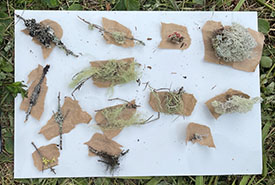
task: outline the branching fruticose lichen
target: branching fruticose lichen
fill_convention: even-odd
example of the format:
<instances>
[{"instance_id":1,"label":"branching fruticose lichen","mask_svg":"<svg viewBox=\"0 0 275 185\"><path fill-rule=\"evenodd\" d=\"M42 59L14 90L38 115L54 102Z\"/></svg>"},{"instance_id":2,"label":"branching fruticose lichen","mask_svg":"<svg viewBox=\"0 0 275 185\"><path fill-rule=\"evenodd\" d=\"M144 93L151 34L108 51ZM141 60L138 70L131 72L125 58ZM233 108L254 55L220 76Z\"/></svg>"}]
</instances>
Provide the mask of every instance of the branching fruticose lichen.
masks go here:
<instances>
[{"instance_id":1,"label":"branching fruticose lichen","mask_svg":"<svg viewBox=\"0 0 275 185\"><path fill-rule=\"evenodd\" d=\"M216 101L216 100L211 103L214 108L215 112L219 114L232 113L236 112L243 113L249 112L253 107L254 104L260 102L261 100L261 98L257 97L250 99L245 98L238 96L234 95L225 102Z\"/></svg>"},{"instance_id":2,"label":"branching fruticose lichen","mask_svg":"<svg viewBox=\"0 0 275 185\"><path fill-rule=\"evenodd\" d=\"M240 25L236 23L232 23L232 27L224 28L217 30L212 38L212 45L214 50L217 57L225 61L226 62L240 62L250 58L252 54L252 50L257 46L257 43L251 34L249 33L247 29Z\"/></svg>"},{"instance_id":3,"label":"branching fruticose lichen","mask_svg":"<svg viewBox=\"0 0 275 185\"><path fill-rule=\"evenodd\" d=\"M81 88L81 87L88 79L93 78L93 80L100 82L109 82L111 83L111 87L118 84L123 84L137 79L138 77L138 73L135 69L136 67L136 63L134 62L121 61L109 60L107 63L103 64L98 67L89 67L78 73L73 77L73 81L68 85L72 88L75 88L73 92L76 90Z\"/></svg>"},{"instance_id":4,"label":"branching fruticose lichen","mask_svg":"<svg viewBox=\"0 0 275 185\"><path fill-rule=\"evenodd\" d=\"M39 23L38 22L37 24L35 19L25 19L19 15L15 15L20 19L23 20L26 27L28 31L30 36L38 40L45 48L49 48L51 47L51 43L53 43L58 47L66 52L66 55L71 55L77 57L79 56L75 54L70 50L68 49L67 48L62 41L58 38L56 36L53 29L49 26L45 26Z\"/></svg>"}]
</instances>

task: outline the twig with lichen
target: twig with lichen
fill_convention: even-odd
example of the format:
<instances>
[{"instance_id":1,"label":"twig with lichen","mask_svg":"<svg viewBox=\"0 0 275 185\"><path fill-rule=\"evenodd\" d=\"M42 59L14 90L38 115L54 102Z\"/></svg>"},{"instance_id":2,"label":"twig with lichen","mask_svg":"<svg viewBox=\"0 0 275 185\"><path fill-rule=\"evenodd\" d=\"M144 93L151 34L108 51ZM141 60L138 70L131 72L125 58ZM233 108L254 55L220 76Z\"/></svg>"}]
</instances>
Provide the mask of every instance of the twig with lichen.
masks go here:
<instances>
[{"instance_id":1,"label":"twig with lichen","mask_svg":"<svg viewBox=\"0 0 275 185\"><path fill-rule=\"evenodd\" d=\"M66 55L71 55L75 57L77 57L79 56L75 54L65 46L63 42L56 36L53 29L49 26L45 26L39 23L38 22L37 24L35 19L24 19L22 16L15 14L17 17L23 21L28 31L30 36L38 40L45 48L49 48L51 47L51 43L55 44L56 46L65 51Z\"/></svg>"},{"instance_id":2,"label":"twig with lichen","mask_svg":"<svg viewBox=\"0 0 275 185\"><path fill-rule=\"evenodd\" d=\"M43 71L39 81L37 85L35 86L33 91L29 100L29 104L28 108L26 112L26 117L24 122L26 122L27 121L29 116L31 113L32 107L36 105L37 101L41 91L41 86L50 66L51 65L46 65L43 69Z\"/></svg>"},{"instance_id":3,"label":"twig with lichen","mask_svg":"<svg viewBox=\"0 0 275 185\"><path fill-rule=\"evenodd\" d=\"M58 98L58 108L56 113L54 112L53 111L55 121L59 126L59 132L60 140L59 147L61 151L62 149L62 139L63 127L63 123L69 112L69 111L65 114L67 115L63 115L62 110L61 112L60 97L60 93L59 91Z\"/></svg>"},{"instance_id":4,"label":"twig with lichen","mask_svg":"<svg viewBox=\"0 0 275 185\"><path fill-rule=\"evenodd\" d=\"M94 24L78 16L78 18L87 24L88 24L89 28L89 29L93 30L95 28L99 30L101 32L105 33L109 35L119 44L123 44L125 43L125 39L136 41L138 43L144 46L145 46L145 43L144 42L133 37L127 37L124 33L120 32L110 32L105 29L102 27L96 24Z\"/></svg>"},{"instance_id":5,"label":"twig with lichen","mask_svg":"<svg viewBox=\"0 0 275 185\"><path fill-rule=\"evenodd\" d=\"M44 171L44 165L48 165L49 162L55 162L55 160L51 161L47 159L47 158L42 155L40 151L34 143L35 142L30 143L33 145L39 156L42 162L42 171ZM55 174L56 174L55 169L53 167L49 166L50 170Z\"/></svg>"},{"instance_id":6,"label":"twig with lichen","mask_svg":"<svg viewBox=\"0 0 275 185\"><path fill-rule=\"evenodd\" d=\"M98 151L95 149L89 146L89 151L93 153L101 158L101 160L98 160L98 161L103 163L107 165L107 170L113 171L117 167L120 165L119 160L121 156L123 156L129 152L129 149L125 151L123 151L118 155L111 155L106 152L102 151Z\"/></svg>"}]
</instances>

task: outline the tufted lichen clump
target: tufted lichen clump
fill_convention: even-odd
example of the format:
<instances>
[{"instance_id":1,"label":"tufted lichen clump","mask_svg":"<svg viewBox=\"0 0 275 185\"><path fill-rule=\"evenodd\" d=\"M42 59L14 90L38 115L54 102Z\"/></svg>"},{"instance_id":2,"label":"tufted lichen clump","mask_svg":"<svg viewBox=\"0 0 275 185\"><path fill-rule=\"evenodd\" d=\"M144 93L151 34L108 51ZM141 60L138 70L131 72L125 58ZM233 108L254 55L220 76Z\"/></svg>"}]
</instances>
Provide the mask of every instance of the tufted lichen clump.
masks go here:
<instances>
[{"instance_id":1,"label":"tufted lichen clump","mask_svg":"<svg viewBox=\"0 0 275 185\"><path fill-rule=\"evenodd\" d=\"M154 95L157 101L158 109L165 113L170 114L177 114L181 112L184 103L182 97L183 91L179 90L180 91L167 92L164 97L162 101L160 97L159 98L159 94L155 91L153 91L153 95Z\"/></svg>"},{"instance_id":2,"label":"tufted lichen clump","mask_svg":"<svg viewBox=\"0 0 275 185\"><path fill-rule=\"evenodd\" d=\"M215 112L219 114L232 113L236 112L243 113L250 112L248 111L252 110L254 104L260 102L261 100L261 98L257 97L250 99L245 98L238 96L234 95L225 102L216 101L216 100L211 103L214 108Z\"/></svg>"},{"instance_id":3,"label":"tufted lichen clump","mask_svg":"<svg viewBox=\"0 0 275 185\"><path fill-rule=\"evenodd\" d=\"M247 29L240 25L236 23L232 23L232 26L227 28L228 27L217 30L212 38L212 45L216 55L218 58L223 60L226 62L240 62L250 58L252 54L252 50L257 46L257 43L253 37L248 31Z\"/></svg>"}]
</instances>

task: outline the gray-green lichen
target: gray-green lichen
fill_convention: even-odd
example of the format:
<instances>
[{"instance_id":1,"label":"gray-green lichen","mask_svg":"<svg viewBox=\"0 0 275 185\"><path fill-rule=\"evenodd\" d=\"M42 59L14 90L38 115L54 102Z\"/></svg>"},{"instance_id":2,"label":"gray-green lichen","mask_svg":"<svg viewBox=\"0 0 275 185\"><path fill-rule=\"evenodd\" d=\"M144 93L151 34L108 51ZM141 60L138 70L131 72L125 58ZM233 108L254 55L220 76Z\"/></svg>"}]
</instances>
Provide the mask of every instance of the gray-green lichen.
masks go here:
<instances>
[{"instance_id":1,"label":"gray-green lichen","mask_svg":"<svg viewBox=\"0 0 275 185\"><path fill-rule=\"evenodd\" d=\"M261 98L257 97L250 99L249 99L234 95L225 102L216 101L216 100L211 103L214 108L215 112L219 114L232 113L236 112L243 113L249 112L253 107L254 104L260 102L261 100Z\"/></svg>"},{"instance_id":2,"label":"gray-green lichen","mask_svg":"<svg viewBox=\"0 0 275 185\"><path fill-rule=\"evenodd\" d=\"M240 25L236 23L232 23L232 26L227 28L223 28L217 31L216 32L215 34L212 38L212 45L216 55L218 58L223 60L226 62L240 62L245 60L251 57L252 51L257 45L257 43L253 37L248 31L247 29Z\"/></svg>"}]
</instances>

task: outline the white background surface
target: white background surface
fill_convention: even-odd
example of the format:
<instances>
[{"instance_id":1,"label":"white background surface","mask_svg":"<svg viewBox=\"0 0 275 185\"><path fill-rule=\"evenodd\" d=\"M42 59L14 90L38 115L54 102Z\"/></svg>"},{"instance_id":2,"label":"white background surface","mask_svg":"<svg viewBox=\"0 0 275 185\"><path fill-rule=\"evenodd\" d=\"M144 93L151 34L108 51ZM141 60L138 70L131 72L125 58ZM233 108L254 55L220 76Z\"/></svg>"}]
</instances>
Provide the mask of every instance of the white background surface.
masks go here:
<instances>
[{"instance_id":1,"label":"white background surface","mask_svg":"<svg viewBox=\"0 0 275 185\"><path fill-rule=\"evenodd\" d=\"M88 157L88 146L83 144L91 138L93 134L100 131L95 125L94 118L95 114L94 110L121 103L117 101L110 102L106 100L111 97L118 97L129 100L136 99L141 106L138 110L145 116L156 115L148 105L149 89L143 91L144 85L139 86L136 82L115 86L113 95L106 89L97 88L89 80L75 95L82 108L92 116L93 120L88 124L80 124L69 133L63 135L63 149L59 158L59 165L55 167L56 175L47 170L42 173L34 167L31 153L35 151L31 144L32 140L38 147L59 142L59 136L49 141L42 135L38 133L41 127L45 125L52 115L52 111L57 109L57 97L59 90L62 97L69 96L72 90L68 86L72 76L84 68L89 66L89 61L98 60L119 59L129 57L135 57L136 61L142 64L142 82L150 81L151 86L155 88L171 87L177 89L183 86L186 92L194 94L198 102L191 116L186 118L161 114L161 119L146 125L127 127L113 139L131 151L122 158L120 168L112 175L117 176L208 175L237 174L260 174L262 170L261 127L260 104L256 104L251 112L244 114L229 114L221 116L218 120L214 119L204 104L209 99L231 88L243 91L253 97L260 96L259 83L259 68L253 73L240 71L224 66L208 63L203 60L204 50L201 29L207 20L221 21L226 25L236 22L246 27L257 30L257 12L120 12L36 11L15 11L25 18L34 18L38 21L49 19L57 21L64 30L62 40L67 47L76 53L82 52L83 56L76 58L72 56L66 56L63 50L55 48L48 59L44 60L40 46L31 41L31 37L24 34L20 31L25 28L22 21L17 22L15 29L15 75L16 81L27 80L27 76L39 63L43 66L50 64L51 66L47 75L48 92L45 101L45 110L39 122L30 116L29 121L24 124L25 112L18 110L22 99L19 95L15 101L15 165L14 174L15 178L60 177L77 177L112 176L102 163L97 162L98 157ZM102 17L116 20L130 29L135 37L144 41L147 46L136 46L132 48L124 48L113 45L107 45L98 30L89 31L87 25L78 19L77 15L91 22L101 25ZM183 51L175 50L157 49L160 40L161 22L178 24L186 26L192 40L189 48ZM189 122L196 122L210 127L216 147L212 148L191 143L185 144L185 130ZM152 66L152 70L145 68L143 71L143 65ZM153 39L147 42L148 37ZM182 78L187 75L187 79Z\"/></svg>"}]
</instances>

